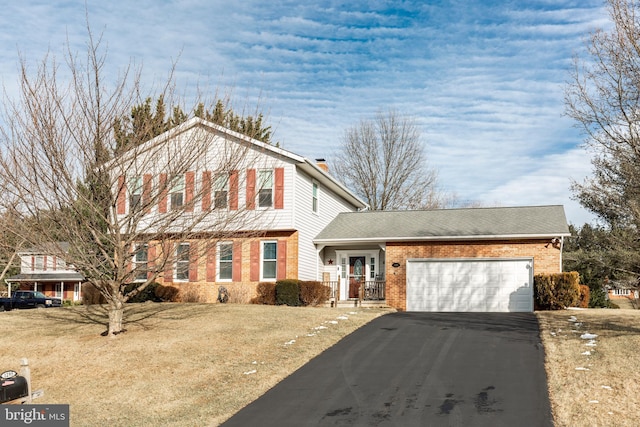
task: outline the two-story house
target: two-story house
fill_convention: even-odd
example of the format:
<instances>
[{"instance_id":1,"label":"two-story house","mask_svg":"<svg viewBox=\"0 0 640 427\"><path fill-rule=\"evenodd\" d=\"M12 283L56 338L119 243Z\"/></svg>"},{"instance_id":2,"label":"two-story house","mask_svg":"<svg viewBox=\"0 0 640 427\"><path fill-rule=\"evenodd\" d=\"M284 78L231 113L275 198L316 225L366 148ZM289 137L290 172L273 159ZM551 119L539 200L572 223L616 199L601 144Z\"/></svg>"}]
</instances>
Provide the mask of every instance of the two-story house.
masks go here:
<instances>
[{"instance_id":1,"label":"two-story house","mask_svg":"<svg viewBox=\"0 0 640 427\"><path fill-rule=\"evenodd\" d=\"M137 247L133 259L136 280L145 281L160 251L172 251L171 260L163 266L164 271L155 279L158 283L179 287L185 294L197 294L202 301L216 301L218 285L225 285L232 295L242 295L245 301L254 295L258 282L289 278L316 280L321 276L321 260L313 238L341 212L354 212L366 208L366 204L328 173L324 161L312 161L276 146L264 143L198 118L194 118L151 141L136 152L136 156L117 179L117 215L123 223L135 208L144 210L143 218L135 220L138 231L147 229L151 233L180 234L180 223L188 218L190 230L189 237L180 236L173 244L156 245L152 240ZM178 159L186 164L183 170L169 172L165 165ZM158 218L170 218L172 211L180 212L171 225L159 225Z\"/></svg>"},{"instance_id":2,"label":"two-story house","mask_svg":"<svg viewBox=\"0 0 640 427\"><path fill-rule=\"evenodd\" d=\"M68 252L68 243L58 242L51 245L56 245L56 249L47 246L31 248L17 252L20 260L20 273L6 279L9 289L25 289L39 291L46 295L72 301L81 301L81 287L84 280L81 274L77 273L73 267L64 260L52 254L61 251Z\"/></svg>"}]
</instances>

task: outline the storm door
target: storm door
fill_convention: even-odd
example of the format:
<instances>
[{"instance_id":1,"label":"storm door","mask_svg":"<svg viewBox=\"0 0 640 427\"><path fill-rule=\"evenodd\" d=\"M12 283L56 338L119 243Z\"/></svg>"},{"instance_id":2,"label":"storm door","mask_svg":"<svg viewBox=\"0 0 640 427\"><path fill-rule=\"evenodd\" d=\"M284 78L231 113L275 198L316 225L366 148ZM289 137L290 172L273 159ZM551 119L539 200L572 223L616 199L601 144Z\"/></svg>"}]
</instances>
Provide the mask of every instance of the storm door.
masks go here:
<instances>
[{"instance_id":1,"label":"storm door","mask_svg":"<svg viewBox=\"0 0 640 427\"><path fill-rule=\"evenodd\" d=\"M349 257L349 298L358 298L360 289L364 283L365 279L365 257L361 256L357 257Z\"/></svg>"}]
</instances>

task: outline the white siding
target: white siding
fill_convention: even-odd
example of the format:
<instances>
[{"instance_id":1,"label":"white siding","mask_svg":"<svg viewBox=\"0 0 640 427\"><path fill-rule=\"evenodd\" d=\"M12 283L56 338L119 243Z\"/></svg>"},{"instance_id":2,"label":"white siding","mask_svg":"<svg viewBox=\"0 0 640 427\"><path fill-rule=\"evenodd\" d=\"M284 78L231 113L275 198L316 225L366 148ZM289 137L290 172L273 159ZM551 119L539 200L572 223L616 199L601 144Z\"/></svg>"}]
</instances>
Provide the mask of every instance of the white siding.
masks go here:
<instances>
[{"instance_id":1,"label":"white siding","mask_svg":"<svg viewBox=\"0 0 640 427\"><path fill-rule=\"evenodd\" d=\"M319 182L314 180L303 172L297 170L295 185L295 208L294 217L295 221L294 228L299 231L299 239L298 278L302 280L321 280L322 264L314 245L313 240L326 225L333 220L338 213L357 211L355 207L329 190ZM314 213L312 207L312 188L313 182L317 182L319 187L319 199L318 212Z\"/></svg>"}]
</instances>

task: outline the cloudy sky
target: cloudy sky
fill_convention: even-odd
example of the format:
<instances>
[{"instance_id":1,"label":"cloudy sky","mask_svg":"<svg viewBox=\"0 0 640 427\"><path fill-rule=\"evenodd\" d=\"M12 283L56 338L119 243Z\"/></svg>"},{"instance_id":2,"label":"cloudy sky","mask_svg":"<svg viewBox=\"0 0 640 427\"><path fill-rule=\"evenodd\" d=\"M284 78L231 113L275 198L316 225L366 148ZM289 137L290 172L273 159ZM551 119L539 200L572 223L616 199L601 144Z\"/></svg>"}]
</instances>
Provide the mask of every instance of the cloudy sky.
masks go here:
<instances>
[{"instance_id":1,"label":"cloudy sky","mask_svg":"<svg viewBox=\"0 0 640 427\"><path fill-rule=\"evenodd\" d=\"M143 77L150 87L165 79L172 63L177 57L177 86L187 96L199 89L231 91L237 100L259 102L276 131L274 137L284 148L309 158L331 158L338 153L344 129L389 108L414 117L420 127L431 167L437 169L441 188L463 200L493 206L564 204L569 222L579 225L594 218L571 199L570 180L582 181L590 172L589 156L572 121L564 116L563 93L573 55L583 51L585 38L592 29L609 25L601 0L494 0L485 1L439 0L296 1L222 0L86 0L90 25L94 33L101 33L108 48L106 68L115 74L130 62L143 65ZM19 54L35 66L48 50L60 57L66 39L80 51L87 39L85 0L24 0L4 2L0 16L0 77L7 93L15 92Z\"/></svg>"}]
</instances>

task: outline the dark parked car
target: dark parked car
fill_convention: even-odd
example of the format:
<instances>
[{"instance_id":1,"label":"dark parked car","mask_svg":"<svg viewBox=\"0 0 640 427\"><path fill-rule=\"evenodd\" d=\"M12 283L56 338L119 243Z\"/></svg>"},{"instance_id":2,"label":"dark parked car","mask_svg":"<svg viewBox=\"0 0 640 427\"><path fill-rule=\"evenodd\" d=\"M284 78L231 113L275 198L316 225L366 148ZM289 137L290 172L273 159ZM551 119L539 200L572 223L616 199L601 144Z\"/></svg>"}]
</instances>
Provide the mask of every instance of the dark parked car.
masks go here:
<instances>
[{"instance_id":1,"label":"dark parked car","mask_svg":"<svg viewBox=\"0 0 640 427\"><path fill-rule=\"evenodd\" d=\"M15 291L10 298L0 298L0 311L15 309L41 308L62 307L62 300L59 298L49 297L40 292L34 291Z\"/></svg>"}]
</instances>

